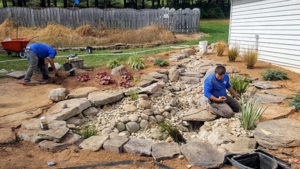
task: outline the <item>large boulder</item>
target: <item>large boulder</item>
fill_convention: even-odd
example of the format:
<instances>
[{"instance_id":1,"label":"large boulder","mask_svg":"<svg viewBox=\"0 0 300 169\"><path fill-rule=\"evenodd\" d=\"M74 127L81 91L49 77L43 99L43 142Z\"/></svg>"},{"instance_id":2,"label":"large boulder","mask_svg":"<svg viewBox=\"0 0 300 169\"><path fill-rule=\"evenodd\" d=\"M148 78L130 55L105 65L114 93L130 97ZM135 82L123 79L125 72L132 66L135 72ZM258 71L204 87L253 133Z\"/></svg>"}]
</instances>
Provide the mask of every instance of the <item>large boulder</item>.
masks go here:
<instances>
[{"instance_id":1,"label":"large boulder","mask_svg":"<svg viewBox=\"0 0 300 169\"><path fill-rule=\"evenodd\" d=\"M205 107L201 107L197 109L191 109L183 115L183 120L186 121L197 121L201 122L214 120L216 117L216 115L212 114L213 113L209 110L204 108Z\"/></svg>"},{"instance_id":2,"label":"large boulder","mask_svg":"<svg viewBox=\"0 0 300 169\"><path fill-rule=\"evenodd\" d=\"M224 160L224 156L215 149L214 149L212 145L206 143L198 142L190 142L181 146L181 151L183 154L187 159L193 166L198 166L206 168L218 168L222 165Z\"/></svg>"},{"instance_id":3,"label":"large boulder","mask_svg":"<svg viewBox=\"0 0 300 169\"><path fill-rule=\"evenodd\" d=\"M152 157L157 161L159 161L175 157L176 155L180 154L180 149L177 143L172 143L161 142L157 143L154 143L152 146Z\"/></svg>"},{"instance_id":4,"label":"large boulder","mask_svg":"<svg viewBox=\"0 0 300 169\"><path fill-rule=\"evenodd\" d=\"M128 131L131 133L137 132L140 128L139 124L135 122L128 122L126 125L127 132Z\"/></svg>"},{"instance_id":5,"label":"large boulder","mask_svg":"<svg viewBox=\"0 0 300 169\"><path fill-rule=\"evenodd\" d=\"M16 136L14 132L13 132L11 128L0 128L0 144L3 144L12 143L16 141Z\"/></svg>"},{"instance_id":6,"label":"large boulder","mask_svg":"<svg viewBox=\"0 0 300 169\"><path fill-rule=\"evenodd\" d=\"M122 99L124 96L123 92L119 91L100 91L98 92L93 92L88 95L88 100L89 100L96 106L100 106L112 103L114 103Z\"/></svg>"},{"instance_id":7,"label":"large boulder","mask_svg":"<svg viewBox=\"0 0 300 169\"><path fill-rule=\"evenodd\" d=\"M124 146L124 148L125 152L141 156L151 156L151 147L154 142L152 140L148 140L135 138L131 138Z\"/></svg>"},{"instance_id":8,"label":"large boulder","mask_svg":"<svg viewBox=\"0 0 300 169\"><path fill-rule=\"evenodd\" d=\"M94 87L84 87L80 88L77 88L73 90L72 89L67 97L68 99L77 98L87 97L89 93L99 90L98 88Z\"/></svg>"},{"instance_id":9,"label":"large boulder","mask_svg":"<svg viewBox=\"0 0 300 169\"><path fill-rule=\"evenodd\" d=\"M56 104L50 108L47 112L47 118L49 121L54 120L67 120L74 116L78 115L86 109L90 107L91 105L90 101L85 98L81 98L79 99L74 99L62 101ZM65 106L67 107L64 107Z\"/></svg>"},{"instance_id":10,"label":"large boulder","mask_svg":"<svg viewBox=\"0 0 300 169\"><path fill-rule=\"evenodd\" d=\"M80 145L80 147L81 147L86 150L94 151L98 151L100 148L101 150L101 148L104 143L108 138L108 136L91 136L93 137L89 137L89 138L84 140Z\"/></svg>"},{"instance_id":11,"label":"large boulder","mask_svg":"<svg viewBox=\"0 0 300 169\"><path fill-rule=\"evenodd\" d=\"M68 93L68 90L65 88L59 88L51 90L48 96L52 101L56 102L61 101L65 99Z\"/></svg>"},{"instance_id":12,"label":"large boulder","mask_svg":"<svg viewBox=\"0 0 300 169\"><path fill-rule=\"evenodd\" d=\"M125 66L124 65L120 65L122 66L119 66L115 68L112 69L111 74L115 76L121 76L122 74L127 73L127 70Z\"/></svg>"},{"instance_id":13,"label":"large boulder","mask_svg":"<svg viewBox=\"0 0 300 169\"><path fill-rule=\"evenodd\" d=\"M285 119L273 120L263 122L258 124L256 129L255 130L254 136L259 144L263 146L271 149L275 149L281 147L295 147L300 146L300 124L298 121L286 118Z\"/></svg>"}]
</instances>

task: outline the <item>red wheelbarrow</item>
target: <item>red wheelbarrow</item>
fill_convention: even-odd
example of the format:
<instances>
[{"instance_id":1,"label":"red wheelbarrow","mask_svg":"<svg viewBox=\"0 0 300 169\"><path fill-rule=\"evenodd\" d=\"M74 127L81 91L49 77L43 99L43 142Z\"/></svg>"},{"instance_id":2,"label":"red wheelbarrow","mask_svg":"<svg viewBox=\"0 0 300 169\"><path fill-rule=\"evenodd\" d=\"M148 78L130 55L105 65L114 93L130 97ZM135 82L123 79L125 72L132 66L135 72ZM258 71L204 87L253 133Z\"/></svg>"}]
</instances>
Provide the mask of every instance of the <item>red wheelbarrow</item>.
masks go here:
<instances>
[{"instance_id":1,"label":"red wheelbarrow","mask_svg":"<svg viewBox=\"0 0 300 169\"><path fill-rule=\"evenodd\" d=\"M34 38L29 39L31 38L15 38L17 39L13 39L5 40L1 41L2 48L7 51L7 52L9 55L13 53L17 53L21 58L25 58L24 50L29 42Z\"/></svg>"}]
</instances>

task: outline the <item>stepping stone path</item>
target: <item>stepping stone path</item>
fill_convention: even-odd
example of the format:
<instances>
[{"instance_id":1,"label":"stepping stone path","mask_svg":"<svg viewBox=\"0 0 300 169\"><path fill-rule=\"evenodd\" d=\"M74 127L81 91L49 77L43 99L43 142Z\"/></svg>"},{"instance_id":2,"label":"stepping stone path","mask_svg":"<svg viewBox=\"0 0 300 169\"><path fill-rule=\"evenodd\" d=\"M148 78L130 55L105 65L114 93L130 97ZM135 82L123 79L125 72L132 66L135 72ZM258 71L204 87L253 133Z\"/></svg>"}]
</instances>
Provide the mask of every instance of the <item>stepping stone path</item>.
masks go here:
<instances>
[{"instance_id":1,"label":"stepping stone path","mask_svg":"<svg viewBox=\"0 0 300 169\"><path fill-rule=\"evenodd\" d=\"M157 143L154 143L152 146L152 154L153 158L157 161L159 161L167 159L172 158L177 155L180 154L180 149L177 143L172 143L161 142Z\"/></svg>"},{"instance_id":2,"label":"stepping stone path","mask_svg":"<svg viewBox=\"0 0 300 169\"><path fill-rule=\"evenodd\" d=\"M48 121L57 120L67 120L74 116L78 115L84 110L90 107L91 105L90 101L84 98L79 98L81 99L74 99L62 101L56 104L49 109L47 113L47 117ZM67 105L67 108L62 108L63 103Z\"/></svg>"},{"instance_id":3,"label":"stepping stone path","mask_svg":"<svg viewBox=\"0 0 300 169\"><path fill-rule=\"evenodd\" d=\"M272 89L281 88L281 86L268 83L269 82L259 81L255 81L251 83L257 88L260 89Z\"/></svg>"},{"instance_id":4,"label":"stepping stone path","mask_svg":"<svg viewBox=\"0 0 300 169\"><path fill-rule=\"evenodd\" d=\"M216 115L212 114L210 110L205 109L204 107L201 107L197 109L192 109L187 112L183 114L183 120L186 121L198 121L202 122L205 121L210 121L216 119Z\"/></svg>"},{"instance_id":5,"label":"stepping stone path","mask_svg":"<svg viewBox=\"0 0 300 169\"><path fill-rule=\"evenodd\" d=\"M125 152L141 156L151 156L151 147L154 142L152 140L148 140L135 138L131 138L124 146L124 148Z\"/></svg>"},{"instance_id":6,"label":"stepping stone path","mask_svg":"<svg viewBox=\"0 0 300 169\"><path fill-rule=\"evenodd\" d=\"M256 100L260 103L265 104L277 103L281 103L282 101L286 99L286 97L284 96L276 96L268 94L262 94L256 93L254 96L254 100Z\"/></svg>"},{"instance_id":7,"label":"stepping stone path","mask_svg":"<svg viewBox=\"0 0 300 169\"><path fill-rule=\"evenodd\" d=\"M14 132L13 132L11 128L0 128L0 144L3 144L12 143L16 141L16 137Z\"/></svg>"},{"instance_id":8,"label":"stepping stone path","mask_svg":"<svg viewBox=\"0 0 300 169\"><path fill-rule=\"evenodd\" d=\"M100 90L99 89L95 87L84 87L80 88L77 88L73 90L72 89L67 97L69 99L76 98L80 98L87 97L89 93L96 91Z\"/></svg>"},{"instance_id":9,"label":"stepping stone path","mask_svg":"<svg viewBox=\"0 0 300 169\"><path fill-rule=\"evenodd\" d=\"M121 153L123 152L123 148L124 144L126 144L128 142L129 138L124 136L118 136L116 137L115 137L111 139L104 142L103 147L106 150L117 153Z\"/></svg>"},{"instance_id":10,"label":"stepping stone path","mask_svg":"<svg viewBox=\"0 0 300 169\"><path fill-rule=\"evenodd\" d=\"M193 166L200 166L206 168L218 168L222 165L224 160L224 156L215 149L210 144L199 142L190 142L186 144L181 146L181 151L183 154L187 159Z\"/></svg>"},{"instance_id":11,"label":"stepping stone path","mask_svg":"<svg viewBox=\"0 0 300 169\"><path fill-rule=\"evenodd\" d=\"M257 127L255 130L254 136L258 143L263 146L271 149L275 149L281 147L293 147L300 146L300 124L298 121L290 119L284 118L286 119L272 120L260 123L258 123Z\"/></svg>"},{"instance_id":12,"label":"stepping stone path","mask_svg":"<svg viewBox=\"0 0 300 169\"><path fill-rule=\"evenodd\" d=\"M122 99L124 96L123 92L119 91L100 91L98 92L93 92L88 95L88 100L92 102L95 106L100 106L108 104L114 103Z\"/></svg>"},{"instance_id":13,"label":"stepping stone path","mask_svg":"<svg viewBox=\"0 0 300 169\"><path fill-rule=\"evenodd\" d=\"M26 71L17 71L9 73L6 75L9 76L13 78L19 79L25 77Z\"/></svg>"},{"instance_id":14,"label":"stepping stone path","mask_svg":"<svg viewBox=\"0 0 300 169\"><path fill-rule=\"evenodd\" d=\"M93 136L89 137L90 138L84 140L80 145L81 148L85 150L96 151L100 150L104 143L108 138L108 136Z\"/></svg>"}]
</instances>

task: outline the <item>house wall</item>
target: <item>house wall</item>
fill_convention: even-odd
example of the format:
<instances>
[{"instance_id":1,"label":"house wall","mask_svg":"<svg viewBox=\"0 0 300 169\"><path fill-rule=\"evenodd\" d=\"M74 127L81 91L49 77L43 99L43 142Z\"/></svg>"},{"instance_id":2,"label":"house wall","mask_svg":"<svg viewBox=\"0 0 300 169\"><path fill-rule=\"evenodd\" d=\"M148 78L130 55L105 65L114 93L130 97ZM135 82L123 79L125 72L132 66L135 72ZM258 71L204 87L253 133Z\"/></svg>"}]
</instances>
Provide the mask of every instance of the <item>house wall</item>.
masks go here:
<instances>
[{"instance_id":1,"label":"house wall","mask_svg":"<svg viewBox=\"0 0 300 169\"><path fill-rule=\"evenodd\" d=\"M300 0L233 0L231 10L229 42L230 46L236 45L240 47L241 53L245 52L249 48L258 48L259 60L265 61L280 65L300 68Z\"/></svg>"}]
</instances>

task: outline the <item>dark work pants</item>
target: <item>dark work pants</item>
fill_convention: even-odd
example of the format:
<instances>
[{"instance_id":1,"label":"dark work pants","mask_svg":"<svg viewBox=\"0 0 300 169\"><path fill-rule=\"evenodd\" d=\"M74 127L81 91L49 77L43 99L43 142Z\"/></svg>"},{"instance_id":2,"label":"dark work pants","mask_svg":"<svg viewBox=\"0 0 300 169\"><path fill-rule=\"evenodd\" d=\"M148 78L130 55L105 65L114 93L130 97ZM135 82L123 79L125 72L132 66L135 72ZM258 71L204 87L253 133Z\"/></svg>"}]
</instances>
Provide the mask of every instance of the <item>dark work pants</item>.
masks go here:
<instances>
[{"instance_id":1,"label":"dark work pants","mask_svg":"<svg viewBox=\"0 0 300 169\"><path fill-rule=\"evenodd\" d=\"M218 103L212 102L210 104L212 108L212 110L214 114L222 117L229 118L234 116L235 112L239 112L240 110L240 106L239 102L235 99L229 96L226 96L226 101L222 103Z\"/></svg>"},{"instance_id":2,"label":"dark work pants","mask_svg":"<svg viewBox=\"0 0 300 169\"><path fill-rule=\"evenodd\" d=\"M24 82L30 82L31 80L32 75L34 70L38 70L38 67L41 72L43 76L43 79L47 79L49 78L48 73L46 68L44 59L43 58L39 58L34 52L29 49L26 49L25 52L25 54L29 61L29 65L30 64L27 70L27 72L24 79Z\"/></svg>"}]
</instances>

